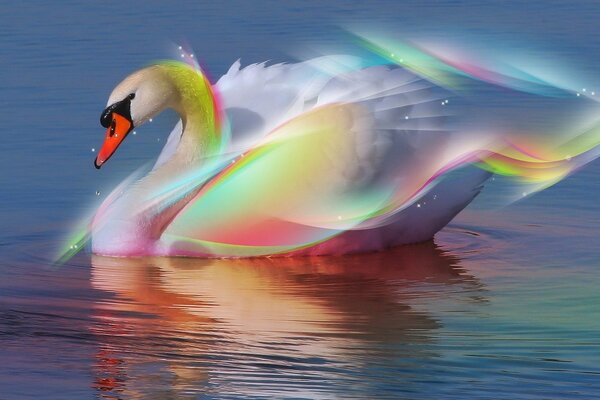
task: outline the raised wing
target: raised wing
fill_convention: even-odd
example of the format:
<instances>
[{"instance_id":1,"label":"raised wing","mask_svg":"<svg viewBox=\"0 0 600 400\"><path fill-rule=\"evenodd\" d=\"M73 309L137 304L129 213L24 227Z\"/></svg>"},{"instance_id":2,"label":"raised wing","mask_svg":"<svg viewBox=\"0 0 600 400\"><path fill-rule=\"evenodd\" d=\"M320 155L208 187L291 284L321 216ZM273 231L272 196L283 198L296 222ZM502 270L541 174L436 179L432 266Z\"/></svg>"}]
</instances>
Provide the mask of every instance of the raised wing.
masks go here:
<instances>
[{"instance_id":1,"label":"raised wing","mask_svg":"<svg viewBox=\"0 0 600 400\"><path fill-rule=\"evenodd\" d=\"M246 256L285 252L320 242L349 229L361 229L389 223L397 212L422 196L456 154L447 153L447 144L453 133L447 129L447 118L440 101L447 95L431 84L402 69L378 66L353 71L352 59L327 58L299 64L270 66L256 65L240 70L237 64L216 84L231 124L232 142L242 156L208 183L178 215L164 233L162 240L170 246L182 247L196 253ZM332 69L345 71L331 75ZM268 135L264 130L276 125Z\"/></svg>"}]
</instances>

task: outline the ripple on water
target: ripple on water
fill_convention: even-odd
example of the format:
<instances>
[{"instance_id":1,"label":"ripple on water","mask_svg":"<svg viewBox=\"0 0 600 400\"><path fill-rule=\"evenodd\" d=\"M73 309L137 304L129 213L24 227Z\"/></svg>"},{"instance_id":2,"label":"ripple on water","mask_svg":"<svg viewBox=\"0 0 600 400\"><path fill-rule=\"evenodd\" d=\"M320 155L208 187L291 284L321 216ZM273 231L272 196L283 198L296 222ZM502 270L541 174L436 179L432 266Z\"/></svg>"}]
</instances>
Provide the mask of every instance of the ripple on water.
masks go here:
<instances>
[{"instance_id":1,"label":"ripple on water","mask_svg":"<svg viewBox=\"0 0 600 400\"><path fill-rule=\"evenodd\" d=\"M471 225L450 225L432 242L367 255L287 259L205 260L178 258L116 259L80 253L63 266L50 266L47 255L56 244L36 238L12 237L8 242L15 250L10 284L0 282L0 356L10 362L10 372L44 377L26 393L33 395L64 390L62 381L69 382L70 398L80 398L91 389L108 398L193 398L201 395L224 397L266 397L425 398L433 393L448 399L466 391L483 394L493 388L500 398L519 396L515 387L530 387L539 394L566 393L583 383L591 387L599 369L583 358L592 346L585 335L567 351L558 351L568 333L507 319L511 311L503 306L496 292L474 272L511 246L512 231ZM571 386L559 379L573 379Z\"/></svg>"}]
</instances>

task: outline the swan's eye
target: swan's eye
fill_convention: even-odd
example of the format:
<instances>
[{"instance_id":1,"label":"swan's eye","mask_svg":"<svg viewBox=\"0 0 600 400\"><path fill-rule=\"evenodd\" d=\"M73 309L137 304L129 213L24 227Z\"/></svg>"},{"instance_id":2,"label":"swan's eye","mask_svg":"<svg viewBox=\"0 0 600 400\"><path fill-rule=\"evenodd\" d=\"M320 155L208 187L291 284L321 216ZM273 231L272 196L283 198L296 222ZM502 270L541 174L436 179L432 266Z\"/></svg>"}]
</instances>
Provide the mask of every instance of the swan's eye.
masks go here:
<instances>
[{"instance_id":1,"label":"swan's eye","mask_svg":"<svg viewBox=\"0 0 600 400\"><path fill-rule=\"evenodd\" d=\"M133 100L135 97L135 93L132 93L128 95L128 98L129 100Z\"/></svg>"}]
</instances>

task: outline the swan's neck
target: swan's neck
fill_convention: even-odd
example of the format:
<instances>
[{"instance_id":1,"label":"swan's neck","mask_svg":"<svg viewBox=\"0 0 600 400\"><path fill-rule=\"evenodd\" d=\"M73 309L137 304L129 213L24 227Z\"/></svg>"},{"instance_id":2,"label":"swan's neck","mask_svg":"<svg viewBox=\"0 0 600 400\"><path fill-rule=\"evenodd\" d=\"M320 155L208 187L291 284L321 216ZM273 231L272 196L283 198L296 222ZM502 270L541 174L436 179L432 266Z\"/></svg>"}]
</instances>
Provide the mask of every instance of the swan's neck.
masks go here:
<instances>
[{"instance_id":1,"label":"swan's neck","mask_svg":"<svg viewBox=\"0 0 600 400\"><path fill-rule=\"evenodd\" d=\"M191 167L196 166L202 163L202 159L207 157L215 153L219 142L219 137L213 128L207 125L205 121L195 115L180 113L182 124L182 131L180 139L172 159L179 164L186 164Z\"/></svg>"},{"instance_id":2,"label":"swan's neck","mask_svg":"<svg viewBox=\"0 0 600 400\"><path fill-rule=\"evenodd\" d=\"M180 140L172 157L143 180L144 189L151 193L169 186L203 164L206 158L219 154L221 147L221 136L218 111L217 106L210 82L196 70L175 68L168 73L175 89L178 94L176 103L171 105L179 115L182 121L182 132ZM151 236L156 239L175 216L190 200L196 194L197 190L191 190L184 195L177 194L174 199L167 200L168 207L161 207L155 212L145 216L147 226L151 228Z\"/></svg>"},{"instance_id":3,"label":"swan's neck","mask_svg":"<svg viewBox=\"0 0 600 400\"><path fill-rule=\"evenodd\" d=\"M112 207L114 211L108 219L105 228L94 233L94 251L104 254L119 255L161 254L157 243L163 231L177 214L195 195L199 189L193 188L183 194L177 193L168 199L160 199L155 205L151 200L187 173L202 165L204 158L219 154L221 147L221 138L217 105L209 82L198 72L190 68L167 64L161 67L165 68L166 75L176 93L175 100L169 106L178 113L182 121L182 133L175 151L171 158L144 178L132 186L124 196Z\"/></svg>"},{"instance_id":4,"label":"swan's neck","mask_svg":"<svg viewBox=\"0 0 600 400\"><path fill-rule=\"evenodd\" d=\"M209 81L197 71L190 69L173 68L169 71L169 75L178 94L176 103L172 105L182 120L182 135L173 159L190 166L200 164L203 158L217 154L220 150L222 140L219 121L218 109L213 91Z\"/></svg>"}]
</instances>

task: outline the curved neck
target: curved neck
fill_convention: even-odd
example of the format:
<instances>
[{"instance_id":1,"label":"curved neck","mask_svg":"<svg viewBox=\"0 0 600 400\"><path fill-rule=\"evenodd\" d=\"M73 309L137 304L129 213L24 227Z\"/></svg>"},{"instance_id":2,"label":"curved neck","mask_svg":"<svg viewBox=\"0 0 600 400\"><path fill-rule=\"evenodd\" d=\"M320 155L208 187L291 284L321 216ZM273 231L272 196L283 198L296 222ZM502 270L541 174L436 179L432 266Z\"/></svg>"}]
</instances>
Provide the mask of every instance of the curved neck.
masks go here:
<instances>
[{"instance_id":1,"label":"curved neck","mask_svg":"<svg viewBox=\"0 0 600 400\"><path fill-rule=\"evenodd\" d=\"M165 71L178 95L172 107L179 115L182 121L182 134L173 159L185 163L197 163L205 157L216 154L220 151L222 142L219 119L218 110L211 84L200 72L184 64L176 63L168 63L161 66Z\"/></svg>"},{"instance_id":2,"label":"curved neck","mask_svg":"<svg viewBox=\"0 0 600 400\"><path fill-rule=\"evenodd\" d=\"M170 91L163 91L162 95L166 97L166 108L173 108L179 115L182 121L181 138L169 138L178 141L177 146L171 157L159 167L153 170L145 177L129 187L126 193L108 205L111 214L97 215L94 224L98 226L94 234L94 250L116 255L136 255L161 253L157 242L164 230L181 209L191 200L199 188L184 188L183 193L176 192L171 198L160 198L161 191L177 182L178 178L200 165L205 157L218 154L222 145L218 110L210 83L200 72L183 63L170 62L159 65L156 70L162 72L157 78L168 84Z\"/></svg>"}]
</instances>

